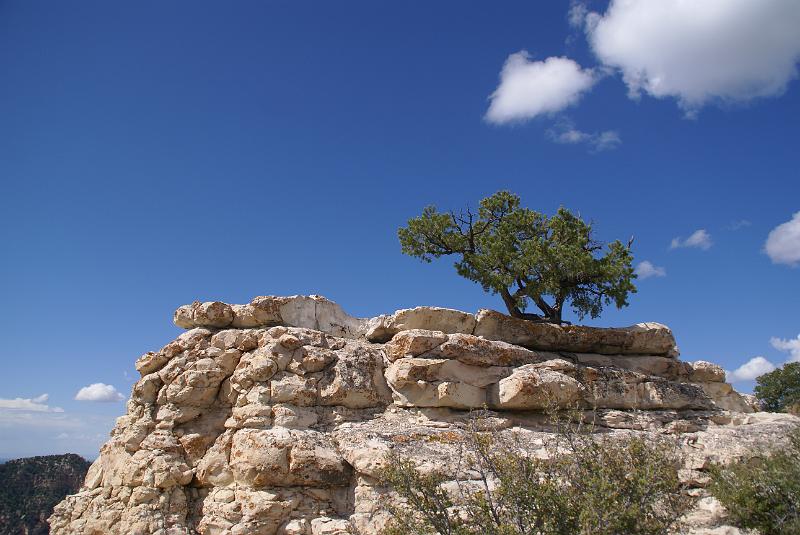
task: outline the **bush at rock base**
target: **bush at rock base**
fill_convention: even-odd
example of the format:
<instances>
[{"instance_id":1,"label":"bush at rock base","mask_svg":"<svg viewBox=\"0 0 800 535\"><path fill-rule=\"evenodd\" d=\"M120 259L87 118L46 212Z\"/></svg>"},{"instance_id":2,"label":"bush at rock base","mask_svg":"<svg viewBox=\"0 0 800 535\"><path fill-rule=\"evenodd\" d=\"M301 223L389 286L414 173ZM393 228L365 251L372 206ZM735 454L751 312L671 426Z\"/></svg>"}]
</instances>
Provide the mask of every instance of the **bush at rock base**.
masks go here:
<instances>
[{"instance_id":1,"label":"bush at rock base","mask_svg":"<svg viewBox=\"0 0 800 535\"><path fill-rule=\"evenodd\" d=\"M551 442L544 444L538 455L526 453L516 445L513 438L496 432L484 432L475 427L464 435L463 470L457 474L419 471L413 462L390 453L382 479L401 497L401 506L390 506L394 518L384 535L438 534L445 535L469 535L486 534L511 535L535 533L545 535L666 534L689 508L691 503L679 478L678 472L681 462L671 442L649 443L638 437L606 438L580 426L560 424Z\"/></svg>"},{"instance_id":2,"label":"bush at rock base","mask_svg":"<svg viewBox=\"0 0 800 535\"><path fill-rule=\"evenodd\" d=\"M761 535L800 534L800 427L790 433L790 443L788 447L770 452L766 457L761 459L755 458L725 466L713 466L710 471L712 476L710 491L728 510L731 522L738 527L758 530Z\"/></svg>"}]
</instances>

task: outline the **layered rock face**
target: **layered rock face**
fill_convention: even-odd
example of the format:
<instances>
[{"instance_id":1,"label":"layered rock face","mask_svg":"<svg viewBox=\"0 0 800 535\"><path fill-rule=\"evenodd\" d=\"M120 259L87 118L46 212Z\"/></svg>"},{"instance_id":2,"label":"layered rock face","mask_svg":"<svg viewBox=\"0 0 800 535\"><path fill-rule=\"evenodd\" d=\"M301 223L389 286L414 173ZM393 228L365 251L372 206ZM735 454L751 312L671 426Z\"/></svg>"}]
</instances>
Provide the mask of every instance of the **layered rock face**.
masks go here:
<instances>
[{"instance_id":1,"label":"layered rock face","mask_svg":"<svg viewBox=\"0 0 800 535\"><path fill-rule=\"evenodd\" d=\"M241 306L208 301L179 307L173 321L187 331L160 350L142 355L135 364L142 376L133 389L128 406L89 472L82 490L59 504L50 520L53 534L338 535L379 533L387 520L385 504L390 495L376 479L387 452L394 449L413 459L421 469L455 470L461 434L475 409L487 408L493 424L514 434L536 452L550 432L543 410L580 408L592 413L603 432L678 435L687 462L682 474L698 498L698 508L687 521L695 532L722 524L721 511L704 492L708 463L750 456L777 442L800 420L787 415L755 413L751 403L725 383L722 368L708 362L680 362L671 330L655 322L613 329L529 323L486 309L475 314L425 306L371 319L351 318L336 304L318 296L264 297Z\"/></svg>"}]
</instances>

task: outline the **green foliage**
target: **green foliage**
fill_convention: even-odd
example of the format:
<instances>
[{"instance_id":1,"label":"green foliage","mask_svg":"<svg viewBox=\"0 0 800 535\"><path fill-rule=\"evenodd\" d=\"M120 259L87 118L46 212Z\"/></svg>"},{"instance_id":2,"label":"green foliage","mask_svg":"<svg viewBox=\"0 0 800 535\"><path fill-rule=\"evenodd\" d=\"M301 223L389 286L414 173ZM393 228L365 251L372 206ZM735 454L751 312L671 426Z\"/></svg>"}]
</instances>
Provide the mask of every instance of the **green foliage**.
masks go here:
<instances>
[{"instance_id":1,"label":"green foliage","mask_svg":"<svg viewBox=\"0 0 800 535\"><path fill-rule=\"evenodd\" d=\"M46 520L52 513L54 506L67 495L76 492L82 483L90 464L80 456L73 454L42 456L12 460L0 465L0 534L25 533L32 535L45 535L50 532Z\"/></svg>"},{"instance_id":2,"label":"green foliage","mask_svg":"<svg viewBox=\"0 0 800 535\"><path fill-rule=\"evenodd\" d=\"M782 412L790 410L800 402L800 363L796 362L786 364L780 368L760 376L756 379L757 385L754 390L755 395L762 403L765 410L773 412Z\"/></svg>"},{"instance_id":3,"label":"green foliage","mask_svg":"<svg viewBox=\"0 0 800 535\"><path fill-rule=\"evenodd\" d=\"M594 318L599 316L604 307L612 303L619 308L628 305L628 295L636 291L630 246L617 241L610 243L603 255L603 245L592 238L592 225L562 207L552 218L521 206L519 197L507 191L501 191L482 200L477 215L468 210L465 214L438 212L434 206L425 207L421 216L409 220L407 226L397 230L403 253L427 262L443 256L456 255L461 258L455 262L455 268L460 275L481 285L485 291L501 295L512 316L560 322L564 305L569 304L580 319L588 315ZM542 316L524 313L530 300L543 312Z\"/></svg>"},{"instance_id":4,"label":"green foliage","mask_svg":"<svg viewBox=\"0 0 800 535\"><path fill-rule=\"evenodd\" d=\"M796 429L789 435L789 446L785 449L773 451L764 458L738 462L728 466L713 465L710 471L712 479L709 490L727 508L733 524L740 528L755 529L762 535L800 534L800 429Z\"/></svg>"},{"instance_id":5,"label":"green foliage","mask_svg":"<svg viewBox=\"0 0 800 535\"><path fill-rule=\"evenodd\" d=\"M592 433L574 432L563 428L557 438L547 446L549 460L526 455L516 441L497 434L472 431L465 440L464 469L462 474L418 473L413 463L394 454L389 456L383 480L394 489L404 502L404 506L390 508L394 518L385 535L437 534L446 535L569 535L666 534L691 504L678 477L679 459L667 443L649 444L638 438L605 438ZM447 493L441 484L456 479L460 492ZM472 474L469 481L464 474Z\"/></svg>"}]
</instances>

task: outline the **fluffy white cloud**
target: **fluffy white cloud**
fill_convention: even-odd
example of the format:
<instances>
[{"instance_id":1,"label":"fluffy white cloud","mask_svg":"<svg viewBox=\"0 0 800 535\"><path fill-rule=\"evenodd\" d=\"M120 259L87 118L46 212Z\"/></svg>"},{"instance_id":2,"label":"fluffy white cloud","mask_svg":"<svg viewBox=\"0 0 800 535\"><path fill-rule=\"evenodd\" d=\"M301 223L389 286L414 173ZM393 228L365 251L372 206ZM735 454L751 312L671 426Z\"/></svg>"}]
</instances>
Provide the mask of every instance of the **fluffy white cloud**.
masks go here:
<instances>
[{"instance_id":1,"label":"fluffy white cloud","mask_svg":"<svg viewBox=\"0 0 800 535\"><path fill-rule=\"evenodd\" d=\"M765 246L765 250L773 263L795 266L800 265L800 212L796 212L793 216L791 220L775 227L769 234Z\"/></svg>"},{"instance_id":2,"label":"fluffy white cloud","mask_svg":"<svg viewBox=\"0 0 800 535\"><path fill-rule=\"evenodd\" d=\"M728 382L737 382L753 380L759 376L777 369L774 365L762 356L756 356L732 372L726 370L726 378Z\"/></svg>"},{"instance_id":3,"label":"fluffy white cloud","mask_svg":"<svg viewBox=\"0 0 800 535\"><path fill-rule=\"evenodd\" d=\"M632 96L637 98L643 91L656 98L674 97L689 114L710 102L717 101L746 101L759 97L770 97L782 94L791 80L797 76L797 63L800 57L800 2L793 0L613 0L604 14L592 13L584 17L588 39L596 56L606 65L620 70ZM570 22L579 20L579 8L570 11Z\"/></svg>"},{"instance_id":4,"label":"fluffy white cloud","mask_svg":"<svg viewBox=\"0 0 800 535\"><path fill-rule=\"evenodd\" d=\"M792 362L796 362L800 361L800 334L797 338L791 339L783 339L775 337L770 339L770 344L777 350L790 353L788 361Z\"/></svg>"},{"instance_id":5,"label":"fluffy white cloud","mask_svg":"<svg viewBox=\"0 0 800 535\"><path fill-rule=\"evenodd\" d=\"M561 121L551 129L547 131L548 137L556 143L567 144L584 144L589 147L591 152L600 152L617 148L622 142L618 132L612 130L592 133L582 131L578 129L569 121Z\"/></svg>"},{"instance_id":6,"label":"fluffy white cloud","mask_svg":"<svg viewBox=\"0 0 800 535\"><path fill-rule=\"evenodd\" d=\"M101 383L95 383L81 388L76 395L74 399L81 401L108 402L114 402L123 400L124 396L116 390L114 386Z\"/></svg>"},{"instance_id":7,"label":"fluffy white cloud","mask_svg":"<svg viewBox=\"0 0 800 535\"><path fill-rule=\"evenodd\" d=\"M47 403L49 397L46 393L34 398L22 398L6 399L0 398L0 410L9 409L7 410L37 412L63 412L63 409L59 407L50 407Z\"/></svg>"},{"instance_id":8,"label":"fluffy white cloud","mask_svg":"<svg viewBox=\"0 0 800 535\"><path fill-rule=\"evenodd\" d=\"M690 235L688 238L684 239L677 237L672 240L670 245L670 249L683 248L698 248L704 250L708 250L713 244L710 234L704 229L699 229Z\"/></svg>"},{"instance_id":9,"label":"fluffy white cloud","mask_svg":"<svg viewBox=\"0 0 800 535\"><path fill-rule=\"evenodd\" d=\"M646 260L641 262L636 266L635 271L636 275L641 279L646 279L652 277L662 277L666 276L666 272L665 268L656 266L649 261Z\"/></svg>"},{"instance_id":10,"label":"fluffy white cloud","mask_svg":"<svg viewBox=\"0 0 800 535\"><path fill-rule=\"evenodd\" d=\"M539 115L551 114L560 111L577 102L584 93L593 86L596 80L593 71L583 69L574 61L565 57L550 57L542 61L532 61L526 50L509 55L500 74L500 83L490 97L490 105L485 117L487 121L497 124L503 124L531 119Z\"/></svg>"}]
</instances>

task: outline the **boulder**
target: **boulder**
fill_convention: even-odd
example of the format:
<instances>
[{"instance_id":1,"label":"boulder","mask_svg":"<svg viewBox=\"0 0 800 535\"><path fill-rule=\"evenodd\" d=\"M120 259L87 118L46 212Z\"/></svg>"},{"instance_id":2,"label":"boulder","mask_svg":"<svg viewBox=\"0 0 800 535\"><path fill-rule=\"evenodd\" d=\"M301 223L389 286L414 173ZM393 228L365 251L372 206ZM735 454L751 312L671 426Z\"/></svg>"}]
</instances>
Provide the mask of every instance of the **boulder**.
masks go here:
<instances>
[{"instance_id":1,"label":"boulder","mask_svg":"<svg viewBox=\"0 0 800 535\"><path fill-rule=\"evenodd\" d=\"M433 407L446 407L464 409L481 408L486 402L486 389L469 383L458 381L453 375L449 375L442 370L450 361L446 359L403 358L396 361L387 369L386 378L393 391L395 402L404 406Z\"/></svg>"},{"instance_id":2,"label":"boulder","mask_svg":"<svg viewBox=\"0 0 800 535\"><path fill-rule=\"evenodd\" d=\"M582 405L585 397L585 388L579 381L563 372L533 364L517 367L512 374L501 380L491 390L489 396L489 406L500 409L512 410L541 410L551 408L575 408Z\"/></svg>"},{"instance_id":3,"label":"boulder","mask_svg":"<svg viewBox=\"0 0 800 535\"><path fill-rule=\"evenodd\" d=\"M353 317L345 313L341 306L321 296L310 296L260 296L253 299L249 304L239 305L229 305L219 302L195 303L179 307L174 314L173 321L177 326L188 329L198 326L248 328L281 325L314 329L337 336L348 338L362 338L366 330L367 320Z\"/></svg>"},{"instance_id":4,"label":"boulder","mask_svg":"<svg viewBox=\"0 0 800 535\"><path fill-rule=\"evenodd\" d=\"M713 403L700 387L690 384L676 382L627 370L585 367L579 370L581 382L586 386L587 392L585 400L589 407L601 409L646 410L707 410L714 407Z\"/></svg>"},{"instance_id":5,"label":"boulder","mask_svg":"<svg viewBox=\"0 0 800 535\"><path fill-rule=\"evenodd\" d=\"M299 407L288 404L276 404L272 409L273 421L273 425L277 427L283 427L295 429L304 429L316 425L319 419L317 412L312 409Z\"/></svg>"},{"instance_id":6,"label":"boulder","mask_svg":"<svg viewBox=\"0 0 800 535\"><path fill-rule=\"evenodd\" d=\"M136 360L135 365L136 370L143 376L159 370L169 361L169 357L162 352L147 352Z\"/></svg>"},{"instance_id":7,"label":"boulder","mask_svg":"<svg viewBox=\"0 0 800 535\"><path fill-rule=\"evenodd\" d=\"M333 406L338 405L354 409L359 409L385 406L391 402L391 393L386 381L383 371L383 360L381 352L370 347L356 345L338 351L345 354L336 359L335 363L324 371L319 381L319 404L323 406Z\"/></svg>"},{"instance_id":8,"label":"boulder","mask_svg":"<svg viewBox=\"0 0 800 535\"><path fill-rule=\"evenodd\" d=\"M504 342L487 340L476 336L465 334L451 334L446 341L427 352L424 356L432 358L438 358L455 359L465 364L477 366L518 366L530 363L544 361L558 356L551 353L536 352Z\"/></svg>"},{"instance_id":9,"label":"boulder","mask_svg":"<svg viewBox=\"0 0 800 535\"><path fill-rule=\"evenodd\" d=\"M435 307L417 307L410 309L402 309L389 316L380 316L369 321L365 335L367 340L374 342L386 342L399 332L417 329L436 331L447 333L472 333L475 327L476 321L474 315L457 310Z\"/></svg>"},{"instance_id":10,"label":"boulder","mask_svg":"<svg viewBox=\"0 0 800 535\"><path fill-rule=\"evenodd\" d=\"M742 398L752 410L752 412L760 412L764 410L764 407L762 403L755 395L751 394L740 394Z\"/></svg>"},{"instance_id":11,"label":"boulder","mask_svg":"<svg viewBox=\"0 0 800 535\"><path fill-rule=\"evenodd\" d=\"M317 377L309 376L302 376L287 372L279 372L274 376L270 382L271 396L272 401L276 403L289 403L298 406L315 406L318 402Z\"/></svg>"},{"instance_id":12,"label":"boulder","mask_svg":"<svg viewBox=\"0 0 800 535\"><path fill-rule=\"evenodd\" d=\"M216 399L221 383L227 376L224 370L218 366L214 359L204 358L191 363L186 370L181 373L165 387L166 402L178 405L200 407L210 406Z\"/></svg>"},{"instance_id":13,"label":"boulder","mask_svg":"<svg viewBox=\"0 0 800 535\"><path fill-rule=\"evenodd\" d=\"M473 334L491 340L498 340L536 350L608 354L638 354L677 357L677 350L674 338L669 328L659 323L640 323L630 327L620 328L601 328L582 326L559 325L548 323L538 323L511 317L492 310L482 309L477 315L477 322Z\"/></svg>"},{"instance_id":14,"label":"boulder","mask_svg":"<svg viewBox=\"0 0 800 535\"><path fill-rule=\"evenodd\" d=\"M696 383L713 402L715 406L721 409L731 411L742 413L749 413L754 412L754 408L744 397L734 390L730 384L722 382L698 382Z\"/></svg>"},{"instance_id":15,"label":"boulder","mask_svg":"<svg viewBox=\"0 0 800 535\"><path fill-rule=\"evenodd\" d=\"M604 355L589 353L562 353L562 355L570 357L580 364L592 367L612 367L634 371L639 373L661 377L675 381L688 381L692 370L689 364L670 357L641 355Z\"/></svg>"},{"instance_id":16,"label":"boulder","mask_svg":"<svg viewBox=\"0 0 800 535\"><path fill-rule=\"evenodd\" d=\"M196 303L192 306L192 322L194 326L201 327L209 327L220 328L229 326L233 320L233 311L229 304L216 301L212 302Z\"/></svg>"},{"instance_id":17,"label":"boulder","mask_svg":"<svg viewBox=\"0 0 800 535\"><path fill-rule=\"evenodd\" d=\"M230 465L236 482L253 487L271 486L275 487L298 486L327 487L348 485L353 470L344 460L330 441L324 434L309 430L301 431L282 428L274 428L268 430L242 429L235 432L233 436L230 453Z\"/></svg>"},{"instance_id":18,"label":"boulder","mask_svg":"<svg viewBox=\"0 0 800 535\"><path fill-rule=\"evenodd\" d=\"M396 333L389 342L385 344L385 350L388 360L393 361L405 357L414 357L430 351L448 340L448 335L441 331L433 331L421 329L412 329Z\"/></svg>"},{"instance_id":19,"label":"boulder","mask_svg":"<svg viewBox=\"0 0 800 535\"><path fill-rule=\"evenodd\" d=\"M721 366L705 361L700 360L689 363L690 372L688 379L689 381L695 383L712 382L725 383L725 371Z\"/></svg>"}]
</instances>

